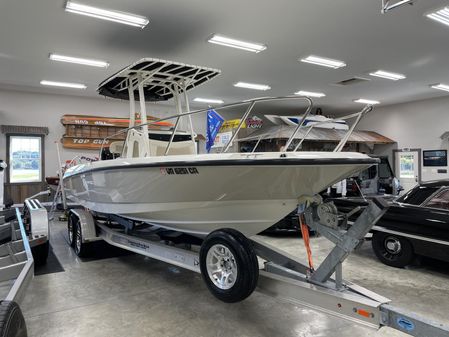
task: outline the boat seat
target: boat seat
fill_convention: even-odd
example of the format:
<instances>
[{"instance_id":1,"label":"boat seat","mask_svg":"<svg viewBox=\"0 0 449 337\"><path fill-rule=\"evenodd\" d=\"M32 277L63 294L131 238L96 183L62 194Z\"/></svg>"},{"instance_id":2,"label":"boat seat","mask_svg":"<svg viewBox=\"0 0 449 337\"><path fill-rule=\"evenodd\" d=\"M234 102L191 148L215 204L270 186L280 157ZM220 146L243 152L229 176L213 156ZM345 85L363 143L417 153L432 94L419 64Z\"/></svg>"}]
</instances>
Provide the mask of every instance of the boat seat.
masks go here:
<instances>
[{"instance_id":1,"label":"boat seat","mask_svg":"<svg viewBox=\"0 0 449 337\"><path fill-rule=\"evenodd\" d=\"M194 154L196 153L195 148L196 144L189 140L189 141L172 142L169 150L168 155L183 155ZM166 148L169 142L150 139L149 141L150 151L150 156L164 156Z\"/></svg>"}]
</instances>

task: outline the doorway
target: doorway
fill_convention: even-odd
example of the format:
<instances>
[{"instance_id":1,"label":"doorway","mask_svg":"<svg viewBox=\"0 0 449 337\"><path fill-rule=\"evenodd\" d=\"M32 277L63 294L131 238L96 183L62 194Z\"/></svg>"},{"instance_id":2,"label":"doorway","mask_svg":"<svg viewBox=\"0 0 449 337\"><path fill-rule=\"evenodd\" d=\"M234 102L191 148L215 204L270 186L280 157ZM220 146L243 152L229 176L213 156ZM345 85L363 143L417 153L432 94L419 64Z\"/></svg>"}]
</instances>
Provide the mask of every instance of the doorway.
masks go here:
<instances>
[{"instance_id":1,"label":"doorway","mask_svg":"<svg viewBox=\"0 0 449 337\"><path fill-rule=\"evenodd\" d=\"M421 149L404 149L400 150L393 150L393 154L395 165L395 173L396 177L400 180L400 183L403 188L401 194L405 193L411 189L421 181Z\"/></svg>"}]
</instances>

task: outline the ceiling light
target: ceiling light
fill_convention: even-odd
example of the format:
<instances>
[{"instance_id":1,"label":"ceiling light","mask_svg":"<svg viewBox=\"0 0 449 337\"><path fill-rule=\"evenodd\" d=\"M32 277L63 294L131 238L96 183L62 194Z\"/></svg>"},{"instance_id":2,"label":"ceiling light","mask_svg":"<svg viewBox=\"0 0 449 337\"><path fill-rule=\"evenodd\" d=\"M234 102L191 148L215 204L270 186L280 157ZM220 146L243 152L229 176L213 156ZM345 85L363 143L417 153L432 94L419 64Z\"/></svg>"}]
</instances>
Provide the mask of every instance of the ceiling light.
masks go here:
<instances>
[{"instance_id":1,"label":"ceiling light","mask_svg":"<svg viewBox=\"0 0 449 337\"><path fill-rule=\"evenodd\" d=\"M258 53L266 49L266 45L238 40L220 35L214 34L208 39L208 42L216 44L245 50L253 52Z\"/></svg>"},{"instance_id":2,"label":"ceiling light","mask_svg":"<svg viewBox=\"0 0 449 337\"><path fill-rule=\"evenodd\" d=\"M429 18L444 24L447 25L449 25L449 7L446 7L444 8L434 12L432 12L426 15Z\"/></svg>"},{"instance_id":3,"label":"ceiling light","mask_svg":"<svg viewBox=\"0 0 449 337\"><path fill-rule=\"evenodd\" d=\"M233 85L236 87L246 88L250 89L259 90L263 90L263 91L271 89L271 87L267 85L260 84L256 84L243 82L238 82Z\"/></svg>"},{"instance_id":4,"label":"ceiling light","mask_svg":"<svg viewBox=\"0 0 449 337\"><path fill-rule=\"evenodd\" d=\"M376 72L369 73L369 75L379 77L396 81L401 79L405 79L406 77L406 76L402 74L389 72L381 70L377 70Z\"/></svg>"},{"instance_id":5,"label":"ceiling light","mask_svg":"<svg viewBox=\"0 0 449 337\"><path fill-rule=\"evenodd\" d=\"M318 65L332 68L336 69L338 68L345 67L346 65L343 61L335 60L312 55L309 56L305 58L299 60L302 62L309 63Z\"/></svg>"},{"instance_id":6,"label":"ceiling light","mask_svg":"<svg viewBox=\"0 0 449 337\"><path fill-rule=\"evenodd\" d=\"M447 91L449 92L449 85L441 84L441 83L439 84L431 85L431 89L432 88L440 90Z\"/></svg>"},{"instance_id":7,"label":"ceiling light","mask_svg":"<svg viewBox=\"0 0 449 337\"><path fill-rule=\"evenodd\" d=\"M401 6L407 4L413 4L413 1L415 0L401 0L397 2L390 5L390 1L388 0L383 0L382 11L382 13L386 13L386 12Z\"/></svg>"},{"instance_id":8,"label":"ceiling light","mask_svg":"<svg viewBox=\"0 0 449 337\"><path fill-rule=\"evenodd\" d=\"M67 1L65 9L68 12L84 15L100 19L116 22L129 25L144 28L150 21L145 17L119 11L109 10L77 3L71 1Z\"/></svg>"},{"instance_id":9,"label":"ceiling light","mask_svg":"<svg viewBox=\"0 0 449 337\"><path fill-rule=\"evenodd\" d=\"M109 63L104 61L98 60L80 58L55 54L53 54L53 53L49 55L49 59L55 61L65 62L78 64L97 67L106 68L109 66Z\"/></svg>"},{"instance_id":10,"label":"ceiling light","mask_svg":"<svg viewBox=\"0 0 449 337\"><path fill-rule=\"evenodd\" d=\"M87 87L86 85L77 83L58 82L54 81L42 80L40 83L41 85L50 86L62 87L78 89L86 89Z\"/></svg>"},{"instance_id":11,"label":"ceiling light","mask_svg":"<svg viewBox=\"0 0 449 337\"><path fill-rule=\"evenodd\" d=\"M194 101L197 102L205 103L216 104L223 104L224 102L223 100L215 99L199 98L195 98Z\"/></svg>"},{"instance_id":12,"label":"ceiling light","mask_svg":"<svg viewBox=\"0 0 449 337\"><path fill-rule=\"evenodd\" d=\"M327 96L323 93L317 92L303 91L299 91L294 94L296 95L306 96L313 97L322 97Z\"/></svg>"},{"instance_id":13,"label":"ceiling light","mask_svg":"<svg viewBox=\"0 0 449 337\"><path fill-rule=\"evenodd\" d=\"M354 100L355 103L370 104L372 105L379 104L381 103L379 101L367 99L360 98L356 100Z\"/></svg>"}]
</instances>

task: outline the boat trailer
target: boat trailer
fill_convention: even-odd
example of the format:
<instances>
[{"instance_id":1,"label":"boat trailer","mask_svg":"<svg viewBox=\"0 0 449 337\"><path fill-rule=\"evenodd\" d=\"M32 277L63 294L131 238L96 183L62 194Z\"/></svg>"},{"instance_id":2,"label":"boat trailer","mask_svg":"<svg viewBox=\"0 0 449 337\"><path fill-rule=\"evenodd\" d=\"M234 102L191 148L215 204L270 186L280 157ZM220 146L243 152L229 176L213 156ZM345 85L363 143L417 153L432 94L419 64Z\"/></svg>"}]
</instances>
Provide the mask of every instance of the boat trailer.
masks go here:
<instances>
[{"instance_id":1,"label":"boat trailer","mask_svg":"<svg viewBox=\"0 0 449 337\"><path fill-rule=\"evenodd\" d=\"M293 256L254 237L247 238L259 260L259 265L263 265L259 272L256 290L266 295L294 304L304 306L375 329L387 326L413 336L422 337L449 337L449 326L437 323L403 309L389 305L390 300L367 289L344 280L342 262L363 243L366 234L388 209L388 204L380 198L373 199L355 222L348 226L348 221L341 221L341 214L337 214L336 208L329 203L324 203L317 197L304 200L305 207L302 214L306 220L309 227L333 243L334 247L316 270L312 270ZM201 274L199 243L185 243L175 244L168 239L160 236L156 240L154 234L161 230L147 224L135 226L134 221L115 215L103 215L95 214L85 209L72 209L69 214L68 225L69 240L78 256L86 256L90 251L91 245L94 241L103 240L114 246L196 272Z\"/></svg>"}]
</instances>

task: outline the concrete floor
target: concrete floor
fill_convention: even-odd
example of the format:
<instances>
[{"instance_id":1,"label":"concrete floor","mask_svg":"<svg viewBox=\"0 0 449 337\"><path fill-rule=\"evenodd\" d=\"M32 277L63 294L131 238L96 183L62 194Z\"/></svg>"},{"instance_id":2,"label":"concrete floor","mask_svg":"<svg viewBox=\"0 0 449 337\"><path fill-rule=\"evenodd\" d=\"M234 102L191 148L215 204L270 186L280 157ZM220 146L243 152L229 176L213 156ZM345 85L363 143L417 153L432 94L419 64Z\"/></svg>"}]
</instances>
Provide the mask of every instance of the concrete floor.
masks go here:
<instances>
[{"instance_id":1,"label":"concrete floor","mask_svg":"<svg viewBox=\"0 0 449 337\"><path fill-rule=\"evenodd\" d=\"M345 336L407 336L399 332L386 328L376 331L305 308L279 302L258 292L253 293L247 300L236 304L224 304L210 295L199 274L188 271L137 255L130 255L91 261L81 261L67 244L64 237L65 223L55 221L52 225L51 241L55 254L66 271L35 277L22 304L30 337L113 336L205 336L223 337L228 336L296 336L300 337ZM392 299L392 304L406 308L448 324L449 294L449 277L448 264L434 263L401 270L388 267L377 261L373 254L369 243L365 243L361 250L350 256L344 265L345 278ZM262 237L266 241L300 257L305 257L302 240L292 237ZM330 246L324 238L312 238L312 249L317 262L326 254Z\"/></svg>"}]
</instances>

